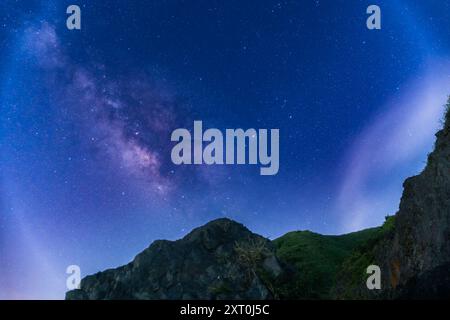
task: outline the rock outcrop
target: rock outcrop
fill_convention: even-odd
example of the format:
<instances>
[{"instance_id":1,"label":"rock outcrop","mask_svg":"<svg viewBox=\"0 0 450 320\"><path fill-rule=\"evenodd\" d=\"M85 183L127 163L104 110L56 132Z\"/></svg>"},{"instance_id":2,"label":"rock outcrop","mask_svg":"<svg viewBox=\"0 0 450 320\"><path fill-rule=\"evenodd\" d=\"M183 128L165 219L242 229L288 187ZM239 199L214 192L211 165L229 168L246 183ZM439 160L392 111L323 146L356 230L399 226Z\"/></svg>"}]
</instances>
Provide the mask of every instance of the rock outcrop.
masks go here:
<instances>
[{"instance_id":1,"label":"rock outcrop","mask_svg":"<svg viewBox=\"0 0 450 320\"><path fill-rule=\"evenodd\" d=\"M399 209L396 215L394 228L374 242L372 247L366 247L353 257L342 270L340 280L335 289L335 297L340 298L381 298L385 299L412 298L441 298L450 296L450 145L450 112L447 112L444 128L436 134L435 150L429 155L426 167L419 175L406 179ZM363 277L369 277L364 271L368 264L374 264L379 266L381 270L381 290L368 290L365 281L359 277L355 277L355 272ZM365 264L358 264L358 261L365 261Z\"/></svg>"},{"instance_id":2,"label":"rock outcrop","mask_svg":"<svg viewBox=\"0 0 450 320\"><path fill-rule=\"evenodd\" d=\"M377 255L386 273L383 283L384 287L395 297L400 297L411 294L415 283L421 283L421 277L426 278L435 273L442 273L438 270L449 265L450 259L450 113L447 113L445 127L436 134L437 138L434 151L429 155L426 167L422 173L406 180L404 184L404 190L399 210L396 216L396 223L391 243L388 248L380 249ZM434 292L442 292L441 284L446 282L436 281L427 281L430 293ZM450 269L447 269L447 278L450 273ZM450 291L450 287L446 289Z\"/></svg>"},{"instance_id":3,"label":"rock outcrop","mask_svg":"<svg viewBox=\"0 0 450 320\"><path fill-rule=\"evenodd\" d=\"M82 280L79 290L69 291L66 295L66 299L271 299L275 297L272 281L283 274L283 270L275 256L273 246L269 240L250 232L246 227L229 219L218 219L192 231L182 239L175 241L169 241L159 240L152 243L149 248L138 254L132 262L116 269L112 269L89 276Z\"/></svg>"}]
</instances>

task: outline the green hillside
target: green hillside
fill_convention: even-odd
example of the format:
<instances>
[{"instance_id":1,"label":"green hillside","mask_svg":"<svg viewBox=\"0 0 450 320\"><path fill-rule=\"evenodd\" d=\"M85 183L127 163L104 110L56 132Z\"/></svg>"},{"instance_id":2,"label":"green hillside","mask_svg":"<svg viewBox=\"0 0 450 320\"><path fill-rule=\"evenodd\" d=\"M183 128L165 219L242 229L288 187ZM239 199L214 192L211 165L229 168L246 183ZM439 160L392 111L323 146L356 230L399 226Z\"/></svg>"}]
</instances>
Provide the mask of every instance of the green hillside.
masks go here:
<instances>
[{"instance_id":1,"label":"green hillside","mask_svg":"<svg viewBox=\"0 0 450 320\"><path fill-rule=\"evenodd\" d=\"M330 289L333 287L337 275L346 260L354 256L355 252L380 238L393 224L393 217L389 217L383 226L338 236L322 235L308 231L300 231L290 232L275 240L274 241L279 259L287 264L295 267L293 279L287 284L283 290L283 295L290 298L317 299L324 299L329 298Z\"/></svg>"}]
</instances>

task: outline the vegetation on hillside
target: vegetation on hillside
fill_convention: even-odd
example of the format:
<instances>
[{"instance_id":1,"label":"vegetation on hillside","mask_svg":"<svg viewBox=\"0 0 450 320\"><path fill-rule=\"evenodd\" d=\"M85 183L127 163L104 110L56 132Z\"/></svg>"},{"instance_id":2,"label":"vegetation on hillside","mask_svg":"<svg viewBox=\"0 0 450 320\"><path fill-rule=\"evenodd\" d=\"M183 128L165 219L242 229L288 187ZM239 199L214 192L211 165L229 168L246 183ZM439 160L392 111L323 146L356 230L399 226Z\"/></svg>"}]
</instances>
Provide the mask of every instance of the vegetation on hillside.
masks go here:
<instances>
[{"instance_id":1,"label":"vegetation on hillside","mask_svg":"<svg viewBox=\"0 0 450 320\"><path fill-rule=\"evenodd\" d=\"M394 224L394 217L387 217L383 226L364 230L343 235L333 236L322 235L308 231L300 231L290 232L279 238L274 241L278 258L283 262L294 267L292 277L280 290L284 298L299 299L325 299L330 298L330 291L333 287L336 281L338 274L349 261L358 265L364 264L370 261L371 247L389 230L393 228ZM356 273L355 278L359 278L359 269L356 265L355 268L347 271Z\"/></svg>"}]
</instances>

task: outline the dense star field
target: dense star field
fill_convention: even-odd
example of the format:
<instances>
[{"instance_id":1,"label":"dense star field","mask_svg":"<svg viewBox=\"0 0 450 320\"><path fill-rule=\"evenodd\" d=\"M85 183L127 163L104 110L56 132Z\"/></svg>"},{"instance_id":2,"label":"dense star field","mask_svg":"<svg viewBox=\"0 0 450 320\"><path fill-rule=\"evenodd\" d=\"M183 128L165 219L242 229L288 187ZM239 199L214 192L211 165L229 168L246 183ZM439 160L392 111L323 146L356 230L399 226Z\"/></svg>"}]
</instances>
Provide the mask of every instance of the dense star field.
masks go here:
<instances>
[{"instance_id":1,"label":"dense star field","mask_svg":"<svg viewBox=\"0 0 450 320\"><path fill-rule=\"evenodd\" d=\"M326 234L339 234L382 224L386 215L396 213L404 179L421 171L434 142L434 134L440 128L447 96L450 92L450 3L446 1L376 1L382 12L382 30L367 30L366 25L368 1L181 1L18 1L2 0L0 10L0 298L65 298L67 265L80 265L82 276L127 263L155 239L177 239L196 226L221 216L237 220L253 231L272 239L289 231L306 229ZM260 175L260 165L175 165L171 160L171 133L178 128L192 129L194 121L202 121L205 128L279 129L279 171L273 175ZM81 30L66 29L66 7L76 2L82 11Z\"/></svg>"}]
</instances>

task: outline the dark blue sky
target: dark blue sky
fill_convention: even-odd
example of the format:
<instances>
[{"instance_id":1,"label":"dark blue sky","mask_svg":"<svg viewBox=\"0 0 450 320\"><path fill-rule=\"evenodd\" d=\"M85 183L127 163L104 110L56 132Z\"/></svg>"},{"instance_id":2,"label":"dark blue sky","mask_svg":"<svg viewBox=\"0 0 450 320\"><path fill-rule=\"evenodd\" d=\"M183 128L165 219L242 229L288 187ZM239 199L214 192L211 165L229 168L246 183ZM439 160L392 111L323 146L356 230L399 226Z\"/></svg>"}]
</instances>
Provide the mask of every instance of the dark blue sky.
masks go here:
<instances>
[{"instance_id":1,"label":"dark blue sky","mask_svg":"<svg viewBox=\"0 0 450 320\"><path fill-rule=\"evenodd\" d=\"M0 257L0 298L63 298L67 265L79 264L83 275L126 263L157 238L175 239L211 219L226 216L242 222L252 230L272 239L296 228L335 234L382 224L385 215L396 213L404 179L420 171L432 146L450 87L449 49L450 5L445 1L57 1L4 1L0 5ZM193 120L202 120L205 128L280 128L280 170L276 176L259 176L259 166L174 166L170 160L170 132L179 127L192 128ZM82 9L82 30L66 30L66 6L77 3ZM382 30L366 29L366 7L372 3L381 6Z\"/></svg>"}]
</instances>

